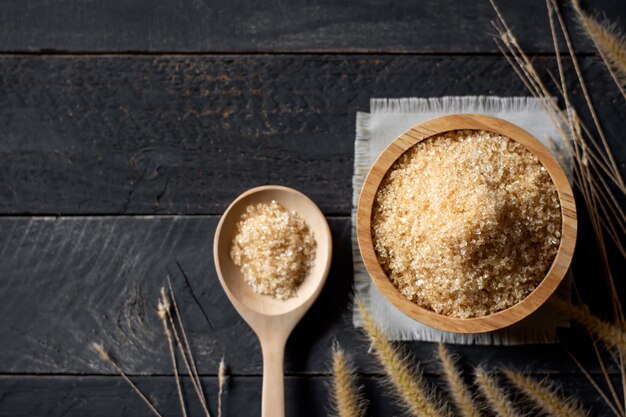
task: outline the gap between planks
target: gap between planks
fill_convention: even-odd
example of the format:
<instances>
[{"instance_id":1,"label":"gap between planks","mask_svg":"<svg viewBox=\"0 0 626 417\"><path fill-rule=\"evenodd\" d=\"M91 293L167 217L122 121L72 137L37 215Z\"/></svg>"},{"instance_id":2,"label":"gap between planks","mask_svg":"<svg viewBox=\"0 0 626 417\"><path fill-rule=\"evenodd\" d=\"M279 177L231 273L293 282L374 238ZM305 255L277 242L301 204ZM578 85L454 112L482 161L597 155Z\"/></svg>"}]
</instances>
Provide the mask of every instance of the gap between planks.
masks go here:
<instances>
[{"instance_id":1,"label":"gap between planks","mask_svg":"<svg viewBox=\"0 0 626 417\"><path fill-rule=\"evenodd\" d=\"M0 51L0 57L20 57L39 56L43 57L52 56L68 58L113 57L133 57L137 56L158 57L214 56L276 56L280 57L299 56L362 56L366 57L385 56L406 56L429 57L502 57L502 53L498 51L486 52L440 51L417 52L413 51L375 51L357 51L328 50L282 51L226 51L172 51L168 50L160 51L143 51L139 50L119 51L72 51L68 50L14 51ZM553 52L539 52L527 51L528 55L535 57L543 57L554 58L557 54ZM576 55L581 58L598 56L595 52L581 52ZM565 58L570 56L567 52L560 52L560 56Z\"/></svg>"}]
</instances>

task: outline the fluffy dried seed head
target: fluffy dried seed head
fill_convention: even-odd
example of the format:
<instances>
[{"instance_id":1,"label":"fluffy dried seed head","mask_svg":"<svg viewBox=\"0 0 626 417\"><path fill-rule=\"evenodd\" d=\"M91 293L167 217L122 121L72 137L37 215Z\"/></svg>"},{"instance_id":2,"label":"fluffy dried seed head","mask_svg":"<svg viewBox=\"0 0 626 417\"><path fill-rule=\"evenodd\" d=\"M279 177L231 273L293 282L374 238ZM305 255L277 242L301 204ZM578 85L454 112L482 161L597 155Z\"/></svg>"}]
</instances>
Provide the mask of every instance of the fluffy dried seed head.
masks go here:
<instances>
[{"instance_id":1,"label":"fluffy dried seed head","mask_svg":"<svg viewBox=\"0 0 626 417\"><path fill-rule=\"evenodd\" d=\"M97 353L98 353L102 360L109 362L111 361L111 359L109 355L104 349L103 344L101 343L92 342L92 349Z\"/></svg>"}]
</instances>

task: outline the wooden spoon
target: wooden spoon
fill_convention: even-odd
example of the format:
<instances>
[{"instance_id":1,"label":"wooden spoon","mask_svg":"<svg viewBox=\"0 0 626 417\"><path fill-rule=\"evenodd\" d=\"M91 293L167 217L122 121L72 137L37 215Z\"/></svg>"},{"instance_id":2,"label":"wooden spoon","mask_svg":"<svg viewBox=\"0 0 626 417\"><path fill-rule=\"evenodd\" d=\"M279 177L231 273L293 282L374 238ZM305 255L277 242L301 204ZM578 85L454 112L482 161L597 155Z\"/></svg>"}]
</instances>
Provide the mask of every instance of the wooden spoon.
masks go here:
<instances>
[{"instance_id":1,"label":"wooden spoon","mask_svg":"<svg viewBox=\"0 0 626 417\"><path fill-rule=\"evenodd\" d=\"M259 339L263 355L263 374L262 417L284 417L284 378L283 371L284 353L286 342L293 329L316 299L325 283L331 262L332 250L332 243L330 231L324 215L310 199L298 191L283 186L262 186L244 192L227 208L216 229L213 248L216 271L223 288L234 307L254 331ZM316 254L314 262L308 275L297 290L297 295L286 300L279 300L267 295L256 294L246 282L240 269L231 261L230 252L234 236L237 231L236 224L248 206L263 203L270 203L273 199L286 209L297 213L303 218L314 235L316 243Z\"/></svg>"}]
</instances>

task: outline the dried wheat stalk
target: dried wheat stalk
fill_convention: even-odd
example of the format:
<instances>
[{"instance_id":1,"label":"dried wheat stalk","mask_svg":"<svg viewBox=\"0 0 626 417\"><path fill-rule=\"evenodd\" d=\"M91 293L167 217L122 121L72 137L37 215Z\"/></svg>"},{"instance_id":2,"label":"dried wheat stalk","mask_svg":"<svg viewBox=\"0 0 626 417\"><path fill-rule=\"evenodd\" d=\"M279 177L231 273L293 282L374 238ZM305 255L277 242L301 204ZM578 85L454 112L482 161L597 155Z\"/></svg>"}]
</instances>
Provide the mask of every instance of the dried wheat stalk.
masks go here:
<instances>
[{"instance_id":1,"label":"dried wheat stalk","mask_svg":"<svg viewBox=\"0 0 626 417\"><path fill-rule=\"evenodd\" d=\"M222 398L223 392L225 385L227 376L226 375L226 365L223 356L219 364L218 377L218 417L222 417Z\"/></svg>"},{"instance_id":2,"label":"dried wheat stalk","mask_svg":"<svg viewBox=\"0 0 626 417\"><path fill-rule=\"evenodd\" d=\"M545 98L545 110L553 119L573 158L574 166L574 179L585 201L601 256L603 269L610 291L610 295L617 326L624 328L624 315L621 302L610 265L606 238L611 240L622 256L626 257L626 251L622 241L626 227L626 216L614 194L616 189L622 195L626 194L626 190L620 169L617 165L607 142L589 94L561 12L556 1L546 0L560 78L554 80L568 110L564 111L560 109L535 69L532 61L523 51L497 7L491 0L498 19L494 25L500 37L496 41L504 56L534 97ZM577 81L583 93L587 110L593 120L596 133L601 140L596 140L592 131L582 123L569 98L561 55L558 48L557 29L555 19L566 44L569 57L575 71ZM622 388L626 397L626 372L623 351L620 349L617 360L622 376ZM615 393L614 398L615 404L606 403L613 409L621 408L619 397ZM603 367L603 360L598 350L598 359ZM605 373L605 379L610 380L609 374Z\"/></svg>"},{"instance_id":3,"label":"dried wheat stalk","mask_svg":"<svg viewBox=\"0 0 626 417\"><path fill-rule=\"evenodd\" d=\"M442 417L451 415L435 391L428 387L422 376L409 362L408 358L401 353L384 335L382 331L375 323L363 302L357 302L356 306L364 324L364 329L374 349L377 358L383 367L391 382L401 403L414 417Z\"/></svg>"},{"instance_id":4,"label":"dried wheat stalk","mask_svg":"<svg viewBox=\"0 0 626 417\"><path fill-rule=\"evenodd\" d=\"M623 314L619 298L611 271L605 244L605 234L607 230L621 253L626 254L623 243L615 231L622 225L626 224L626 220L614 194L613 188L601 178L605 175L621 193L626 193L620 170L616 167L612 153L601 133L602 141L596 141L590 131L581 121L573 107L566 112L561 110L536 71L531 59L526 55L509 28L497 7L492 3L500 22L494 24L500 36L497 42L505 57L511 64L515 71L534 96L544 98L544 105L547 112L553 119L561 134L569 152L573 155L575 181L582 193L589 211L594 231L602 257L603 266L610 289L615 314L618 321L623 321ZM566 44L576 71L579 83L585 93L586 89L568 35L566 35ZM563 26L563 19L557 5L551 0L546 0L552 23L552 13L556 14L564 36L568 33ZM556 54L562 84L560 90L566 103L570 103L565 85L560 54ZM595 111L588 95L584 93L589 112L594 115ZM556 39L556 28L551 24L555 47L558 53L558 43ZM616 218L603 216L601 214L609 211L617 214ZM597 122L598 132L602 132Z\"/></svg>"},{"instance_id":5,"label":"dried wheat stalk","mask_svg":"<svg viewBox=\"0 0 626 417\"><path fill-rule=\"evenodd\" d=\"M623 96L626 100L626 92L624 88L626 85L626 40L623 35L619 32L615 25L607 21L601 21L586 12L581 8L578 0L572 1L578 22L586 34L593 42L611 75Z\"/></svg>"},{"instance_id":6,"label":"dried wheat stalk","mask_svg":"<svg viewBox=\"0 0 626 417\"><path fill-rule=\"evenodd\" d=\"M366 403L362 396L361 390L356 384L356 373L346 357L345 352L338 346L333 347L333 375L332 392L335 410L339 417L364 417Z\"/></svg>"},{"instance_id":7,"label":"dried wheat stalk","mask_svg":"<svg viewBox=\"0 0 626 417\"><path fill-rule=\"evenodd\" d=\"M538 406L549 415L575 417L587 417L588 413L583 409L578 401L574 398L563 398L558 392L557 388L552 384L542 381L541 382L517 372L510 370L504 370L503 372L510 381L520 390L525 394Z\"/></svg>"},{"instance_id":8,"label":"dried wheat stalk","mask_svg":"<svg viewBox=\"0 0 626 417\"><path fill-rule=\"evenodd\" d=\"M132 389L138 396L148 407L154 415L158 417L162 417L162 416L142 392L128 377L119 366L110 356L105 350L102 344L100 344L93 342L92 347L99 355L102 360L112 365L123 379Z\"/></svg>"},{"instance_id":9,"label":"dried wheat stalk","mask_svg":"<svg viewBox=\"0 0 626 417\"><path fill-rule=\"evenodd\" d=\"M498 387L496 380L491 376L483 368L475 368L475 381L478 387L486 399L493 412L497 415L503 417L522 417L515 409L514 405L506 395L502 389Z\"/></svg>"},{"instance_id":10,"label":"dried wheat stalk","mask_svg":"<svg viewBox=\"0 0 626 417\"><path fill-rule=\"evenodd\" d=\"M608 398L607 394L603 391L595 380L591 375L567 348L566 351L572 360L587 379L614 414L617 417L622 417L626 416L626 415L619 399L619 397L614 403ZM609 379L609 386L612 392L610 393L617 399L617 395L612 384ZM607 372L606 371L603 367L603 372Z\"/></svg>"},{"instance_id":11,"label":"dried wheat stalk","mask_svg":"<svg viewBox=\"0 0 626 417\"><path fill-rule=\"evenodd\" d=\"M171 330L181 355L184 364L191 379L192 384L200 402L206 417L211 417L207 406L207 402L201 385L199 383L199 375L193 371L190 362L185 353L185 349L178 334L171 312L171 304L168 296L165 290L162 287L161 292L162 302L165 307L166 315L170 324ZM184 326L180 328L184 333ZM182 321L178 322L182 325ZM188 351L191 354L190 348Z\"/></svg>"},{"instance_id":12,"label":"dried wheat stalk","mask_svg":"<svg viewBox=\"0 0 626 417\"><path fill-rule=\"evenodd\" d=\"M186 417L187 415L178 369L176 358L173 345L173 340L171 332L168 326L167 317L166 319L167 313L165 305L159 299L157 310L158 315L162 323L166 337L168 342L168 346L173 369L174 371L177 389L178 396L180 404L183 417Z\"/></svg>"},{"instance_id":13,"label":"dried wheat stalk","mask_svg":"<svg viewBox=\"0 0 626 417\"><path fill-rule=\"evenodd\" d=\"M477 407L472 395L464 383L460 374L456 367L455 361L448 351L443 343L439 343L438 348L439 357L442 364L448 387L457 409L462 417L480 417L481 413Z\"/></svg>"},{"instance_id":14,"label":"dried wheat stalk","mask_svg":"<svg viewBox=\"0 0 626 417\"><path fill-rule=\"evenodd\" d=\"M181 330L182 337L186 352L181 352L184 356L186 353L193 372L192 378L195 378L196 384L200 389L203 393L202 385L192 352L185 329L182 322L182 318L180 314L174 293L169 275L167 277L168 289L169 297L171 298L177 320L178 325ZM161 292L163 296L164 290L162 287ZM204 398L204 402L206 406L206 401Z\"/></svg>"},{"instance_id":15,"label":"dried wheat stalk","mask_svg":"<svg viewBox=\"0 0 626 417\"><path fill-rule=\"evenodd\" d=\"M588 307L583 305L575 306L568 302L558 298L552 300L552 304L580 324L590 333L594 335L607 346L610 348L626 354L626 330L618 325L604 321L593 315L590 311Z\"/></svg>"}]
</instances>

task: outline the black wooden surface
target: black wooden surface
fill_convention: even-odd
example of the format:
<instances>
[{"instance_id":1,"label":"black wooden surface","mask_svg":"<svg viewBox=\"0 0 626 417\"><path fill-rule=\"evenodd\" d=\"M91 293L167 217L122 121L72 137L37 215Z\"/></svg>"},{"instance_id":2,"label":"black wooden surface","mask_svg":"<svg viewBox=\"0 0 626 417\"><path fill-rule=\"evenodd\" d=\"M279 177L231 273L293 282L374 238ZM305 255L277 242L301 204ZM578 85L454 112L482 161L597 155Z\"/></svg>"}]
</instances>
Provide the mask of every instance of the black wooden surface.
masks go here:
<instances>
[{"instance_id":1,"label":"black wooden surface","mask_svg":"<svg viewBox=\"0 0 626 417\"><path fill-rule=\"evenodd\" d=\"M103 342L118 358L124 369L133 374L160 375L172 373L161 324L156 315L156 300L160 287L166 284L165 274L170 275L181 304L201 373L214 374L222 355L226 355L232 372L243 375L262 374L262 360L259 345L253 333L237 315L224 295L215 274L211 252L212 238L219 216L161 216L156 218L116 216L112 217L8 218L0 219L0 230L7 230L0 237L1 258L0 269L4 287L0 297L0 315L9 324L0 328L0 340L4 340L0 365L6 373L108 374L114 370L94 358L89 342ZM349 307L352 278L349 218L329 217L335 245L333 262L327 285L311 311L296 329L289 342L285 371L290 374L317 374L327 372L329 352L335 339L354 356L362 372L375 375L381 371L368 360L367 344L351 323ZM559 344L532 347L484 347L461 346L457 349L468 363L496 367L506 365L521 369L531 366L534 371L546 373L576 373L577 369ZM438 365L433 359L435 346L429 343L412 343L410 348L423 363L426 372L439 373ZM575 344L570 348L588 358L583 346ZM586 364L590 371L599 372L597 364L589 359Z\"/></svg>"},{"instance_id":2,"label":"black wooden surface","mask_svg":"<svg viewBox=\"0 0 626 417\"><path fill-rule=\"evenodd\" d=\"M467 95L526 95L524 87L494 47L489 21L494 17L487 1L337 2L161 1L31 1L0 3L0 346L0 416L138 416L150 413L108 365L100 363L88 344L102 341L166 415L178 415L174 381L155 308L158 289L171 277L214 410L217 365L224 354L232 375L225 399L225 416L259 415L262 361L257 340L229 304L215 276L211 254L212 235L222 210L240 192L255 185L275 183L296 187L311 196L329 217L334 243L334 258L329 280L318 301L289 339L286 362L287 415L328 416L329 350L336 339L352 354L371 402L370 415L400 415L379 380L381 372L369 354L367 344L350 323L351 281L350 216L355 112L368 110L371 97ZM465 366L512 367L552 378L601 416L608 411L559 344L516 347L453 346ZM625 105L590 46L576 30L575 41L591 92L620 166L626 164L626 144L623 140ZM501 3L527 50L541 53L534 60L542 70L555 68L543 0ZM590 303L601 308L605 297L590 230L583 213L575 266L579 285ZM601 372L590 348L576 329L560 333L567 345L596 377ZM434 346L428 343L403 344L421 364L431 382L440 384ZM623 0L595 1L592 7L623 23L626 16ZM577 89L573 100L582 100Z\"/></svg>"},{"instance_id":3,"label":"black wooden surface","mask_svg":"<svg viewBox=\"0 0 626 417\"><path fill-rule=\"evenodd\" d=\"M103 52L255 52L415 52L460 53L498 52L491 38L495 32L489 25L495 14L488 1L436 0L405 1L355 0L339 1L317 0L277 0L261 3L249 0L136 0L131 2L123 0L55 0L15 0L0 3L0 50L10 52L40 51ZM498 3L530 52L549 52L553 50L544 0L499 1ZM623 18L623 2L619 0L594 0L592 7L614 18ZM581 52L593 52L591 45L581 42L580 32L573 32Z\"/></svg>"},{"instance_id":4,"label":"black wooden surface","mask_svg":"<svg viewBox=\"0 0 626 417\"><path fill-rule=\"evenodd\" d=\"M450 56L310 55L203 57L5 57L0 59L0 121L4 128L0 152L0 214L220 214L237 194L258 184L279 183L298 188L312 197L326 214L350 215L355 112L368 110L370 97L396 97L482 94L487 95L523 95L528 93L504 59L498 56ZM611 143L617 155L626 155L626 145L621 134L624 105L600 59L589 57L581 62ZM556 63L550 56L535 59L539 68L556 70ZM583 100L576 89L575 101Z\"/></svg>"},{"instance_id":5,"label":"black wooden surface","mask_svg":"<svg viewBox=\"0 0 626 417\"><path fill-rule=\"evenodd\" d=\"M113 415L123 417L147 416L146 407L120 378L93 376L71 377L57 376L21 377L0 377L0 391L4 393L2 400L5 407L0 408L0 417L40 415L49 415L71 417L109 417ZM285 382L286 415L313 417L333 415L329 403L329 377L325 375L305 378L287 376ZM237 376L230 379L223 397L223 416L260 416L260 402L258 398L261 388L261 379L257 377ZM159 411L166 416L181 415L174 377L135 377L138 386L147 393ZM360 377L359 383L363 385L365 394L370 400L368 408L372 416L389 417L403 415L403 410L396 404L385 383L380 377ZM565 377L551 374L552 379L570 393L589 400L585 403L593 412L600 414L603 409L602 400L595 395L595 391L581 376ZM216 377L204 377L202 381L205 392L209 400L212 416L216 415L215 404L218 387ZM187 404L192 415L203 415L190 383L187 379L185 383ZM444 386L440 378L433 378L429 381L443 391ZM524 398L517 398L516 403L521 407L525 407ZM620 381L615 377L614 382Z\"/></svg>"}]
</instances>

